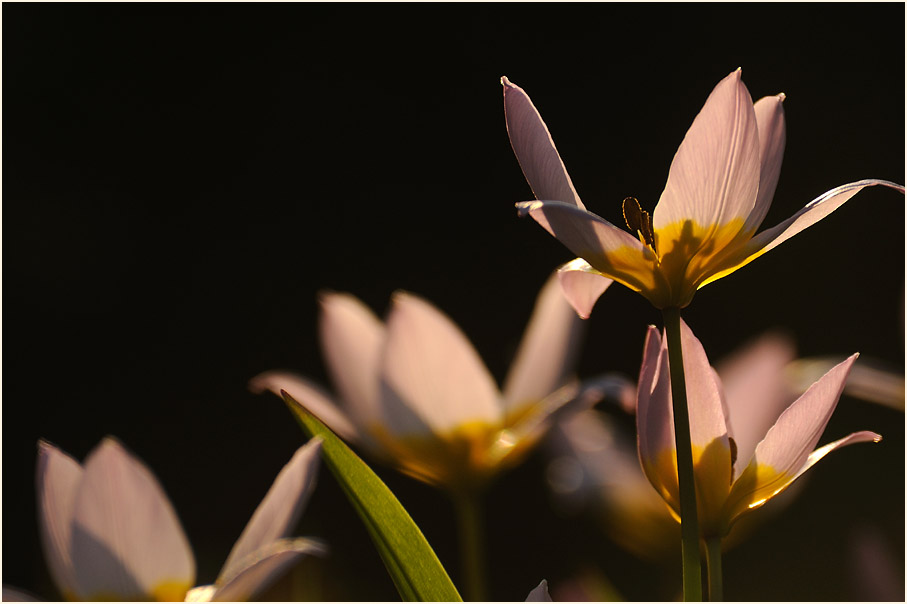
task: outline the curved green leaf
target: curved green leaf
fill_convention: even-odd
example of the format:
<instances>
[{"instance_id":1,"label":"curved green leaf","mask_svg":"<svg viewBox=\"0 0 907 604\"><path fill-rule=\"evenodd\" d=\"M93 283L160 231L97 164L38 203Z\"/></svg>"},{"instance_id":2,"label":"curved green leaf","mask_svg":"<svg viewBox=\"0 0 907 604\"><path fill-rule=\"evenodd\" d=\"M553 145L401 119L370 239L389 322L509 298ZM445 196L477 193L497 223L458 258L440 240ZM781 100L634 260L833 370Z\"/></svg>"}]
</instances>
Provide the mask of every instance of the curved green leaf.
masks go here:
<instances>
[{"instance_id":1,"label":"curved green leaf","mask_svg":"<svg viewBox=\"0 0 907 604\"><path fill-rule=\"evenodd\" d=\"M314 416L309 413L286 392L281 392L283 398L309 437L317 436L323 439L322 456L365 525L403 601L444 602L463 601L444 568L418 527L391 491L371 469L341 440Z\"/></svg>"}]
</instances>

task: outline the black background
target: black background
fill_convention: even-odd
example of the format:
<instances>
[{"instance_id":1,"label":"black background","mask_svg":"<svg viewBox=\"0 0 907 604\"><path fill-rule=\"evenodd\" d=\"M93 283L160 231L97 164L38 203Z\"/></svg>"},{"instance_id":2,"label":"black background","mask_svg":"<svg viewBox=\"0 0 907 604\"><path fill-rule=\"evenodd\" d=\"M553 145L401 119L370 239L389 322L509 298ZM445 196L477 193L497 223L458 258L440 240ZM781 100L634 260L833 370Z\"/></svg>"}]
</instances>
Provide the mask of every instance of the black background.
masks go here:
<instances>
[{"instance_id":1,"label":"black background","mask_svg":"<svg viewBox=\"0 0 907 604\"><path fill-rule=\"evenodd\" d=\"M775 200L764 224L771 227L834 185L870 177L904 182L904 6L900 4L637 4L3 4L3 582L56 598L39 546L33 494L36 440L45 437L80 459L106 434L116 435L153 469L175 504L199 562L198 582L212 582L230 547L274 477L305 437L276 397L247 392L247 380L267 368L292 368L327 385L316 336L316 292L325 288L351 292L382 314L392 291L405 288L433 301L463 327L498 380L502 380L538 289L551 269L573 256L529 219L518 219L512 204L532 196L508 144L498 79L504 74L527 91L544 116L586 207L620 225L620 200L633 194L651 211L659 197L675 149L713 86L739 65L754 99L784 91L789 143ZM684 315L714 360L768 328L781 327L796 336L801 355L847 355L854 352L903 368L904 197L890 190L867 189L826 220L730 277L701 290ZM837 452L818 466L797 502L725 558L726 596L731 599L865 599L848 564L854 534L877 531L893 559L903 593L904 511L904 413L844 397L822 443L863 428L879 431L886 440ZM556 587L581 567L599 568L627 599L675 598L680 568L655 568L610 545L588 515L566 516L549 503L542 448L526 464L502 476L487 495L491 598L520 601L544 577ZM311 598L390 600L398 597L356 516L326 470L298 531L328 541L333 555L307 575ZM637 374L645 325L661 318L640 296L615 285L596 306L578 371L584 377L611 370ZM456 579L459 571L450 509L444 495L379 467Z\"/></svg>"}]
</instances>

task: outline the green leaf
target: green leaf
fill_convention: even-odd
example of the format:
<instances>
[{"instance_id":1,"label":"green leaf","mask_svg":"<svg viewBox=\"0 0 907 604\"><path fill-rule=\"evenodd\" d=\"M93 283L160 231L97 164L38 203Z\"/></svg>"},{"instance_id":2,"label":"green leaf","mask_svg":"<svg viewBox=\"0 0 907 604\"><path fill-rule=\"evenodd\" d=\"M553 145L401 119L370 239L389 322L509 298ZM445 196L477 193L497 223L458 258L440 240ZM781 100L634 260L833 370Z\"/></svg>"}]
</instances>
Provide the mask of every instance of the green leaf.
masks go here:
<instances>
[{"instance_id":1,"label":"green leaf","mask_svg":"<svg viewBox=\"0 0 907 604\"><path fill-rule=\"evenodd\" d=\"M463 601L441 563L418 527L388 487L348 446L314 416L309 413L286 392L281 392L285 401L309 437L319 437L323 440L322 456L365 525L403 601L440 602Z\"/></svg>"}]
</instances>

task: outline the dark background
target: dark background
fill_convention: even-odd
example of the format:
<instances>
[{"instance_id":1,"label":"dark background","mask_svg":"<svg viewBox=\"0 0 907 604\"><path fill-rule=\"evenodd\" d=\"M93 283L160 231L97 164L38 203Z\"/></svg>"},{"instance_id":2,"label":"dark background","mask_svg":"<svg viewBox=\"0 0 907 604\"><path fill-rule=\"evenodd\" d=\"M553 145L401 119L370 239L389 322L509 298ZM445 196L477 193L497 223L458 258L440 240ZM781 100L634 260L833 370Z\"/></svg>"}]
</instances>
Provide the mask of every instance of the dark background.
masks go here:
<instances>
[{"instance_id":1,"label":"dark background","mask_svg":"<svg viewBox=\"0 0 907 604\"><path fill-rule=\"evenodd\" d=\"M36 440L44 437L80 459L106 434L116 435L153 469L175 504L199 562L198 582L210 582L269 484L305 437L276 397L248 393L247 380L267 368L291 368L327 384L316 335L316 293L323 288L352 292L382 314L392 290L404 288L432 300L464 329L498 380L503 378L538 289L551 269L573 256L529 219L518 219L512 203L531 197L506 137L499 80L503 74L528 91L547 123L588 209L621 225L620 200L633 194L651 211L660 195L675 149L714 85L739 65L754 99L784 91L789 138L780 183L765 225L772 226L833 186L872 176L904 183L904 4L611 5L589 4L200 4L3 4L3 582L56 598L39 546L34 496ZM779 327L795 335L802 355L864 354L903 370L904 197L888 189L863 191L835 214L741 271L700 291L684 315L714 360L768 328ZM866 599L849 564L855 534L876 533L893 560L904 595L904 413L844 397L822 443L863 428L883 433L882 444L852 447L821 462L796 503L724 558L728 599ZM500 477L488 494L488 539L493 599L521 600L544 577L556 588L580 568L599 569L627 599L674 598L680 567L654 567L612 546L588 515L566 516L550 503L542 448L524 465ZM304 570L307 595L325 599L393 600L398 597L359 521L326 470L298 531L328 541L333 556ZM645 326L661 319L643 298L615 285L596 306L578 371L582 377L613 369L636 376ZM377 468L422 528L455 579L459 571L450 507L442 494L382 468Z\"/></svg>"}]
</instances>

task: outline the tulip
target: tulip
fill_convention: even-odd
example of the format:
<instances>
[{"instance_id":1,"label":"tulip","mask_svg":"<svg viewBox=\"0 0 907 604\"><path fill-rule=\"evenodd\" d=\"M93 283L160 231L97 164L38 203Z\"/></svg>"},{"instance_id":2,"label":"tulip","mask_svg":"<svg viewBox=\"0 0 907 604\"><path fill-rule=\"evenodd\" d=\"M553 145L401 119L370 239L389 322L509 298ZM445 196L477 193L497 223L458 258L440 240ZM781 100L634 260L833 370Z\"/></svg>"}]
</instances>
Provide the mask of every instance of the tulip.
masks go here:
<instances>
[{"instance_id":1,"label":"tulip","mask_svg":"<svg viewBox=\"0 0 907 604\"><path fill-rule=\"evenodd\" d=\"M83 465L50 443L40 441L37 468L37 494L42 542L52 577L63 596L70 600L154 600L158 601L245 600L267 586L302 556L322 552L322 547L309 539L285 539L296 523L315 484L320 441L313 441L300 448L278 476L234 546L214 585L191 589L195 581L195 559L171 503L151 471L116 440L108 436L89 454Z\"/></svg>"},{"instance_id":2,"label":"tulip","mask_svg":"<svg viewBox=\"0 0 907 604\"><path fill-rule=\"evenodd\" d=\"M525 91L502 77L507 130L517 158L537 200L516 204L521 214L528 214L579 257L560 268L565 294L582 317L590 313L603 278L612 279L642 294L657 308L684 308L690 303L696 290L733 272L830 214L866 186L883 185L904 192L903 186L874 178L842 185L820 195L787 220L756 235L768 211L778 182L785 141L785 126L782 104L785 94L765 97L754 104L737 68L716 86L688 131L673 160L664 191L651 216L632 198L624 199L623 210L629 233L585 209L561 160L547 128Z\"/></svg>"},{"instance_id":3,"label":"tulip","mask_svg":"<svg viewBox=\"0 0 907 604\"><path fill-rule=\"evenodd\" d=\"M339 435L366 450L370 454L410 476L446 490L452 496L461 530L465 591L469 600L485 600L479 492L498 471L518 463L549 427L555 415L570 407L595 404L603 389L597 382L581 386L568 378L580 341L582 324L562 295L556 277L551 275L542 290L502 391L466 337L450 319L428 302L410 293L395 292L386 324L381 322L364 304L349 294L328 293L321 297L320 337L325 359L343 403L337 403L317 385L300 376L280 371L265 372L251 381L252 390L284 391Z\"/></svg>"},{"instance_id":4,"label":"tulip","mask_svg":"<svg viewBox=\"0 0 907 604\"><path fill-rule=\"evenodd\" d=\"M882 436L870 431L857 432L814 450L839 400L856 354L833 367L785 410L757 444L748 439L737 442L737 434L747 434L746 420L753 402L746 397L726 397L720 378L710 366L702 345L685 323L681 320L680 335L685 354L683 359L689 405L691 441L700 536L707 544L711 580L720 577L720 541L741 517L758 508L790 486L800 476L831 451L856 442L879 442ZM650 482L678 519L682 518L678 492L678 481L668 352L669 342L653 327L649 327L639 379L637 405L638 450L643 469ZM713 592L720 589L720 583L710 585Z\"/></svg>"},{"instance_id":5,"label":"tulip","mask_svg":"<svg viewBox=\"0 0 907 604\"><path fill-rule=\"evenodd\" d=\"M581 389L569 379L580 341L582 325L561 294L553 275L543 288L502 391L467 338L451 320L426 300L407 292L395 292L387 322L383 323L361 302L349 294L327 293L321 296L320 336L324 357L339 394L338 403L310 380L288 372L270 371L253 378L250 388L257 390L285 391L343 438L362 447L373 456L422 481L451 491L478 488L499 470L517 463L549 426L552 415L578 396L588 404L598 391L595 387Z\"/></svg>"}]
</instances>

